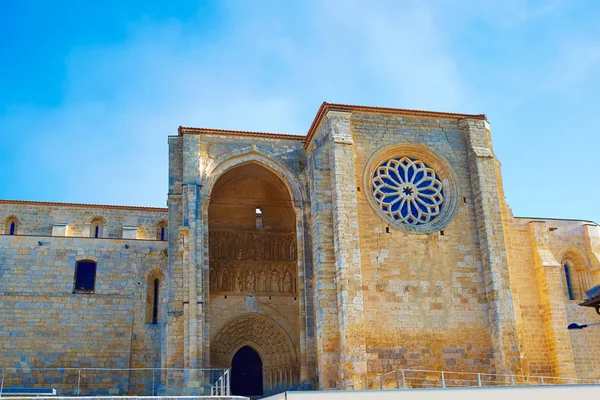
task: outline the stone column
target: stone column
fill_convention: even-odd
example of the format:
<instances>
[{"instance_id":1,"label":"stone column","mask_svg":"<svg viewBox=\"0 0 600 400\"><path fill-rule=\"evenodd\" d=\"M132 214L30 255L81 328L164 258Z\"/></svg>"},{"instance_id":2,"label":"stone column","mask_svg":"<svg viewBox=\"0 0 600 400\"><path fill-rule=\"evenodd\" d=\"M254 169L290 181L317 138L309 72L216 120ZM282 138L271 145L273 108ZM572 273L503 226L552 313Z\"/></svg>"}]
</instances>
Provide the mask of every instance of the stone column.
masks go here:
<instances>
[{"instance_id":1,"label":"stone column","mask_svg":"<svg viewBox=\"0 0 600 400\"><path fill-rule=\"evenodd\" d=\"M185 343L185 358L188 362L187 368L200 368L203 355L203 336L204 330L202 286L198 284L202 281L202 269L204 253L204 246L203 223L200 200L200 186L195 184L186 184L183 189L185 218L189 231L187 249L187 256L184 256L184 263L183 268L187 275L184 285L186 289L187 305L184 300L185 332L186 336ZM195 373L186 374L187 379L186 386L191 389L200 386L201 376Z\"/></svg>"},{"instance_id":2,"label":"stone column","mask_svg":"<svg viewBox=\"0 0 600 400\"><path fill-rule=\"evenodd\" d=\"M562 377L576 377L576 372L570 340L569 332L566 328L568 324L564 301L564 295L562 279L562 266L555 258L550 250L548 243L548 228L545 221L529 221L535 264L535 268L543 311L543 317L547 346L552 359L555 376Z\"/></svg>"},{"instance_id":3,"label":"stone column","mask_svg":"<svg viewBox=\"0 0 600 400\"><path fill-rule=\"evenodd\" d=\"M503 374L517 374L522 370L517 332L515 311L510 284L507 251L501 212L500 183L497 178L496 172L497 162L492 150L488 121L469 119L462 119L458 126L465 132L472 189L474 197L475 213L482 259L484 281L487 299L496 373Z\"/></svg>"},{"instance_id":4,"label":"stone column","mask_svg":"<svg viewBox=\"0 0 600 400\"><path fill-rule=\"evenodd\" d=\"M363 299L356 191L353 145L350 129L350 113L329 111L327 115L330 125L331 146L330 151L330 161L333 195L332 199L335 268L339 315L340 352L339 385L341 389L353 388L360 389L367 370Z\"/></svg>"},{"instance_id":5,"label":"stone column","mask_svg":"<svg viewBox=\"0 0 600 400\"><path fill-rule=\"evenodd\" d=\"M332 211L332 182L330 166L330 144L328 140L328 121L324 120L318 130L310 150L309 159L310 220L310 229L311 251L313 269L314 321L308 320L307 329L314 329L318 384L318 390L336 389L338 378L340 348L339 343L339 315L335 277L334 249Z\"/></svg>"}]
</instances>

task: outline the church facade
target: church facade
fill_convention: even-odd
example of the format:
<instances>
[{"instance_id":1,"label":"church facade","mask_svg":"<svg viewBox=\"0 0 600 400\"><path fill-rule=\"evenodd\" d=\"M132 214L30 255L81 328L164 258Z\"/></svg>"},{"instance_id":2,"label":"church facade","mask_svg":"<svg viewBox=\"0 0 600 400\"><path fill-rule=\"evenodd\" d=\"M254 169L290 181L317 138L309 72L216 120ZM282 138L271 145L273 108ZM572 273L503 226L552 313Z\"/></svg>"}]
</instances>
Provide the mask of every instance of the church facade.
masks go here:
<instances>
[{"instance_id":1,"label":"church facade","mask_svg":"<svg viewBox=\"0 0 600 400\"><path fill-rule=\"evenodd\" d=\"M592 330L567 331L568 323L600 321L594 309L579 306L589 289L600 284L600 226L590 221L521 218L513 216L504 199L500 165L493 151L489 124L484 116L322 103L306 136L180 127L177 135L169 137L169 179L167 209L0 200L0 216L4 229L0 247L0 368L35 367L176 368L232 367L241 356L255 358L262 394L289 389L361 389L370 378L399 368L600 379L600 334Z\"/></svg>"}]
</instances>

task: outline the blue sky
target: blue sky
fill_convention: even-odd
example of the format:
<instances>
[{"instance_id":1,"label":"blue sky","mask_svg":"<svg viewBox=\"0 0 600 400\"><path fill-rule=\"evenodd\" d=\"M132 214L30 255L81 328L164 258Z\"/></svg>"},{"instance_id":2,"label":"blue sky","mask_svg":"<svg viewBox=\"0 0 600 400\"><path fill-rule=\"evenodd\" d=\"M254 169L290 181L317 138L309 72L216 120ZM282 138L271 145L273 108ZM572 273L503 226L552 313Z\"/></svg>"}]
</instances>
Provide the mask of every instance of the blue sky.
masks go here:
<instances>
[{"instance_id":1,"label":"blue sky","mask_svg":"<svg viewBox=\"0 0 600 400\"><path fill-rule=\"evenodd\" d=\"M305 134L321 102L330 102L486 114L491 125L494 148L502 167L507 200L516 215L594 220L600 223L600 186L597 179L600 151L600 2L592 0L414 1L236 1L214 2L190 1L62 1L1 0L0 11L0 198L48 201L165 206L167 186L167 136L175 134L178 125Z\"/></svg>"}]
</instances>

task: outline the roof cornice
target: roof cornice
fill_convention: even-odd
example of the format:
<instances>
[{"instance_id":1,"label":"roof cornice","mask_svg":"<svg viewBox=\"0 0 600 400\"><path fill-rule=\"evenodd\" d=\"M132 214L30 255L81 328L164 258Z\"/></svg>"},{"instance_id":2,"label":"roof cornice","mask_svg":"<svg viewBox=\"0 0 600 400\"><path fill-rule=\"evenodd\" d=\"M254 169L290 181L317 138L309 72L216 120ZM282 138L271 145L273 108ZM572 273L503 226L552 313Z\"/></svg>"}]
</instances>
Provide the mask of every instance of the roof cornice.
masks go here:
<instances>
[{"instance_id":1,"label":"roof cornice","mask_svg":"<svg viewBox=\"0 0 600 400\"><path fill-rule=\"evenodd\" d=\"M305 140L307 136L301 135L272 133L234 130L217 129L207 128L197 128L180 126L178 129L178 135L183 137L183 134L216 135L241 136L245 136L280 139L293 140Z\"/></svg>"},{"instance_id":2,"label":"roof cornice","mask_svg":"<svg viewBox=\"0 0 600 400\"><path fill-rule=\"evenodd\" d=\"M26 205L43 206L73 207L82 208L105 208L109 209L132 210L146 211L163 212L167 212L168 208L136 206L111 205L95 204L72 203L60 202L29 201L19 200L10 200L0 199L0 204Z\"/></svg>"},{"instance_id":3,"label":"roof cornice","mask_svg":"<svg viewBox=\"0 0 600 400\"><path fill-rule=\"evenodd\" d=\"M466 118L470 119L487 120L485 114L466 114L430 111L368 106L342 104L323 102L318 110L306 135L284 134L248 131L190 127L180 126L178 129L178 136L182 136L185 134L208 135L218 135L267 138L272 139L305 141L304 148L306 149L310 143L319 125L323 118L329 111L348 112L365 112L411 116L418 116L434 118L455 119L457 120Z\"/></svg>"},{"instance_id":4,"label":"roof cornice","mask_svg":"<svg viewBox=\"0 0 600 400\"><path fill-rule=\"evenodd\" d=\"M415 110L395 108L368 106L353 105L332 103L323 102L320 107L307 133L304 148L308 147L320 123L325 115L330 111L340 111L351 112L355 111L362 112L368 112L388 114L412 116L421 116L434 118L455 119L461 119L465 118L472 119L487 120L485 114L466 114L428 111L422 110Z\"/></svg>"}]
</instances>

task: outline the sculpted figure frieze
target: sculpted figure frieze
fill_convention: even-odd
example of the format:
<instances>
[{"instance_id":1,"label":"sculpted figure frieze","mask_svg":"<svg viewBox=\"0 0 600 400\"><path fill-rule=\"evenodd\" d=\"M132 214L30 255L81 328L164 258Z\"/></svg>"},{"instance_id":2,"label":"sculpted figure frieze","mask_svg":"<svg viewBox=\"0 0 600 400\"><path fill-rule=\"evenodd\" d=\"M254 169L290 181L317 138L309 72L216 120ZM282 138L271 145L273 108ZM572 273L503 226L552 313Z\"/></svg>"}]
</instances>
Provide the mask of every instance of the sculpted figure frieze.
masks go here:
<instances>
[{"instance_id":1,"label":"sculpted figure frieze","mask_svg":"<svg viewBox=\"0 0 600 400\"><path fill-rule=\"evenodd\" d=\"M296 237L294 233L286 232L240 232L215 230L210 232L209 242L210 260L209 286L212 294L225 292L234 293L257 293L287 295L296 295L297 264Z\"/></svg>"},{"instance_id":2,"label":"sculpted figure frieze","mask_svg":"<svg viewBox=\"0 0 600 400\"><path fill-rule=\"evenodd\" d=\"M210 232L209 245L210 255L211 259L263 260L264 261L296 261L297 254L296 247L296 237L294 233L288 232L236 232L224 230L214 230Z\"/></svg>"}]
</instances>

